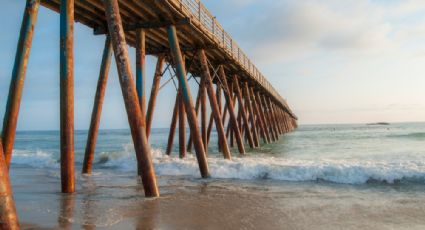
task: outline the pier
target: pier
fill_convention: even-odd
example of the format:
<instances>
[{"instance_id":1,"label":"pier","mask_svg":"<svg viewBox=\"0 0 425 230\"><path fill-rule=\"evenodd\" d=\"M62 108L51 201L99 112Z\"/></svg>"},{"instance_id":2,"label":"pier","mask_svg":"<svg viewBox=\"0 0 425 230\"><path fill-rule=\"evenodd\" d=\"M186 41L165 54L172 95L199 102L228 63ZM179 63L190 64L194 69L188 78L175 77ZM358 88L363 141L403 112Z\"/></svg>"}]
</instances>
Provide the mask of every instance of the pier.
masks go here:
<instances>
[{"instance_id":1,"label":"pier","mask_svg":"<svg viewBox=\"0 0 425 230\"><path fill-rule=\"evenodd\" d=\"M74 138L74 23L80 23L93 29L94 36L105 36L105 42L89 129L82 173L90 174L95 156L96 142L102 110L108 77L111 60L115 58L121 88L129 123L137 161L137 173L142 180L146 197L156 197L160 194L152 161L149 140L156 104L163 102L155 100L163 87L170 86L169 82L176 82L176 97L174 105L166 154L172 154L173 141L178 127L179 157L184 158L188 152L194 152L199 166L200 177L205 178L211 177L208 165L208 147L212 130L216 130L219 142L218 152L226 159L245 154L247 148L253 149L277 141L285 134L297 128L297 117L292 111L285 99L278 93L215 18L199 0L27 0L24 11L4 118L0 144L0 229L19 229L19 224L13 200L8 171L10 165L27 65L30 54L33 34L37 27L37 18L39 7L46 7L60 14L60 91L60 150L61 192L66 193L75 193ZM145 55L158 57L152 86L145 85ZM188 80L196 81L199 87L197 92L191 92ZM130 60L128 47L136 49L136 60ZM146 87L151 87L151 95L146 95ZM136 73L132 71L131 65L136 65ZM186 125L191 130L186 137Z\"/></svg>"}]
</instances>

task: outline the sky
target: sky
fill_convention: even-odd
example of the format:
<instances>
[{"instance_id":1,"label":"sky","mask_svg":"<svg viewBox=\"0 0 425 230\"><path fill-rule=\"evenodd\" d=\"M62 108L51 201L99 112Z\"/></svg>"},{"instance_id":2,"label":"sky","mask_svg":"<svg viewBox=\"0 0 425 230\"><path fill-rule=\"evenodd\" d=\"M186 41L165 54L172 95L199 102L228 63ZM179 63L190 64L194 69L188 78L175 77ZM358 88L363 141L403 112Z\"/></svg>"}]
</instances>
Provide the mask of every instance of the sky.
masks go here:
<instances>
[{"instance_id":1,"label":"sky","mask_svg":"<svg viewBox=\"0 0 425 230\"><path fill-rule=\"evenodd\" d=\"M360 123L386 121L395 122L425 121L425 1L421 0L278 0L229 0L223 1L203 0L206 6L283 97L287 99L290 106L298 116L300 124L341 123ZM42 7L39 12L27 73L18 125L18 130L50 130L59 128L59 14ZM75 129L88 129L105 36L94 36L91 29L75 23ZM3 1L0 16L0 118L3 117L19 32L25 1ZM127 120L115 64L112 62L100 128L128 128ZM160 91L153 127L169 127L175 95L175 87L170 83ZM147 95L149 95L156 58L147 57ZM196 95L196 84L191 80L192 95ZM134 49L130 48L130 54L134 65Z\"/></svg>"}]
</instances>

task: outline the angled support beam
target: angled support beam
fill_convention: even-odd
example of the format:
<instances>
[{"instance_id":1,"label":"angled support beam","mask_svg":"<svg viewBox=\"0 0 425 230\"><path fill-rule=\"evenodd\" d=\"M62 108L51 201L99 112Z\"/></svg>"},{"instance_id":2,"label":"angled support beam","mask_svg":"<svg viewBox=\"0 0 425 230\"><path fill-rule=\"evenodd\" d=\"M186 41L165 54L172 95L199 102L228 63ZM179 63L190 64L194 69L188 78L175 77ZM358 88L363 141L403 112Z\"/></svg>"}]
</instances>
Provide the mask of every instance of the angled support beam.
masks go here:
<instances>
[{"instance_id":1,"label":"angled support beam","mask_svg":"<svg viewBox=\"0 0 425 230\"><path fill-rule=\"evenodd\" d=\"M197 117L199 113L200 103L200 96L201 92L202 91L198 90L196 101L195 110L196 115ZM190 133L187 147L187 151L190 152L191 152L193 143L192 136Z\"/></svg>"},{"instance_id":2,"label":"angled support beam","mask_svg":"<svg viewBox=\"0 0 425 230\"><path fill-rule=\"evenodd\" d=\"M239 110L241 114L243 121L244 128L246 132L246 134L250 148L255 148L254 140L250 131L248 116L247 116L243 99L241 89L239 85L239 80L235 75L234 80L235 90L239 104Z\"/></svg>"},{"instance_id":3,"label":"angled support beam","mask_svg":"<svg viewBox=\"0 0 425 230\"><path fill-rule=\"evenodd\" d=\"M4 229L19 230L20 228L17 214L15 205L8 171L8 167L6 163L3 151L2 141L0 137L0 229Z\"/></svg>"},{"instance_id":4,"label":"angled support beam","mask_svg":"<svg viewBox=\"0 0 425 230\"><path fill-rule=\"evenodd\" d=\"M271 114L272 112L268 105L267 100L265 95L261 95L260 98L262 99L262 103L266 112L267 113L265 113L269 122L268 124L274 139L274 141L276 141L280 138L279 137L275 128L272 115Z\"/></svg>"},{"instance_id":5,"label":"angled support beam","mask_svg":"<svg viewBox=\"0 0 425 230\"><path fill-rule=\"evenodd\" d=\"M92 170L92 166L98 133L100 122L105 93L107 84L110 66L112 55L112 47L111 42L109 36L107 36L105 42L100 71L95 97L94 104L92 112L91 121L88 134L82 171L83 174L91 174Z\"/></svg>"},{"instance_id":6,"label":"angled support beam","mask_svg":"<svg viewBox=\"0 0 425 230\"><path fill-rule=\"evenodd\" d=\"M164 66L165 62L165 56L163 55L159 55L158 58L155 72L152 85L151 92L148 104L148 106L146 114L146 132L147 138L149 138L151 131L152 124L154 111L155 109L157 96L160 88L160 83L162 75L162 70Z\"/></svg>"},{"instance_id":7,"label":"angled support beam","mask_svg":"<svg viewBox=\"0 0 425 230\"><path fill-rule=\"evenodd\" d=\"M12 75L4 118L3 123L3 127L1 135L3 138L3 145L6 164L9 168L14 144L16 129L22 95L28 62L32 41L35 24L36 24L40 0L27 0L21 26L18 44L17 47Z\"/></svg>"},{"instance_id":8,"label":"angled support beam","mask_svg":"<svg viewBox=\"0 0 425 230\"><path fill-rule=\"evenodd\" d=\"M249 90L250 96L252 103L253 108L256 115L259 126L261 133L262 138L263 136L263 142L266 144L270 143L267 131L265 127L264 121L262 116L259 110L257 100L256 102L255 95L252 87Z\"/></svg>"},{"instance_id":9,"label":"angled support beam","mask_svg":"<svg viewBox=\"0 0 425 230\"><path fill-rule=\"evenodd\" d=\"M266 131L268 142L270 143L275 141L274 136L272 133L269 122L270 122L268 118L267 118L265 114L265 110L263 106L261 97L259 92L258 90L255 94L255 97L256 103L258 107L262 121L263 121L265 131Z\"/></svg>"},{"instance_id":10,"label":"angled support beam","mask_svg":"<svg viewBox=\"0 0 425 230\"><path fill-rule=\"evenodd\" d=\"M174 106L171 124L170 126L168 139L166 151L166 155L171 155L175 132L177 124L177 120L179 115L179 97L181 96L177 95L176 96L175 104ZM179 90L178 93L179 94Z\"/></svg>"},{"instance_id":11,"label":"angled support beam","mask_svg":"<svg viewBox=\"0 0 425 230\"><path fill-rule=\"evenodd\" d=\"M214 91L213 84L208 66L207 59L206 55L204 50L199 50L199 57L203 74L205 81L204 85L208 94L209 100L216 126L220 143L222 143L223 155L225 159L231 159L231 155L230 151L225 134L223 123L222 124L221 110L218 105L217 99ZM208 142L207 140L204 141Z\"/></svg>"},{"instance_id":12,"label":"angled support beam","mask_svg":"<svg viewBox=\"0 0 425 230\"><path fill-rule=\"evenodd\" d=\"M151 156L151 150L146 136L145 127L143 120L133 76L123 28L117 0L104 0L106 17L113 48L119 76L120 83L128 118L129 124L131 130L137 161L138 169L138 173L141 177L145 193L146 196L151 197L159 196L159 192Z\"/></svg>"},{"instance_id":13,"label":"angled support beam","mask_svg":"<svg viewBox=\"0 0 425 230\"><path fill-rule=\"evenodd\" d=\"M249 89L248 82L244 82L243 84L243 88L245 100L245 105L246 103L249 112L251 125L252 132L255 146L257 147L261 146L259 144L259 136L257 131L256 122L256 118L254 114L254 111L252 103Z\"/></svg>"},{"instance_id":14,"label":"angled support beam","mask_svg":"<svg viewBox=\"0 0 425 230\"><path fill-rule=\"evenodd\" d=\"M74 0L61 0L60 13L60 136L61 140L60 144L61 154L60 158L61 166L61 185L63 193L73 193L75 190L74 159L74 71L73 67L74 61L73 48L74 36Z\"/></svg>"},{"instance_id":15,"label":"angled support beam","mask_svg":"<svg viewBox=\"0 0 425 230\"><path fill-rule=\"evenodd\" d=\"M145 71L146 73L145 68L146 46L146 38L145 34L146 34L144 29L137 29L136 32L136 87L140 106L142 114L142 123L146 122L145 110L146 112L145 79L146 78Z\"/></svg>"},{"instance_id":16,"label":"angled support beam","mask_svg":"<svg viewBox=\"0 0 425 230\"><path fill-rule=\"evenodd\" d=\"M196 153L201 175L204 179L210 176L204 146L200 135L200 131L197 122L197 116L196 116L188 83L186 76L186 72L178 40L175 26L169 26L167 29L170 45L171 51L177 71L177 76L179 81L179 85L182 90L182 96L181 98L184 102L188 120Z\"/></svg>"},{"instance_id":17,"label":"angled support beam","mask_svg":"<svg viewBox=\"0 0 425 230\"><path fill-rule=\"evenodd\" d=\"M178 108L179 113L178 117L179 123L179 156L180 158L184 158L186 155L186 131L186 127L185 122L186 114L185 110L184 101L181 99L182 93L181 87L179 90L178 97L180 97L178 105L179 110Z\"/></svg>"},{"instance_id":18,"label":"angled support beam","mask_svg":"<svg viewBox=\"0 0 425 230\"><path fill-rule=\"evenodd\" d=\"M201 133L202 139L205 149L206 156L207 155L208 155L207 128L207 116L206 93L206 81L205 77L203 77L200 84L199 89L201 91L200 98L201 118Z\"/></svg>"},{"instance_id":19,"label":"angled support beam","mask_svg":"<svg viewBox=\"0 0 425 230\"><path fill-rule=\"evenodd\" d=\"M271 119L272 126L275 131L277 137L279 140L280 133L279 128L277 124L277 120L275 114L275 113L272 101L271 101L270 97L265 97L265 102L267 107L270 112L269 114Z\"/></svg>"},{"instance_id":20,"label":"angled support beam","mask_svg":"<svg viewBox=\"0 0 425 230\"><path fill-rule=\"evenodd\" d=\"M226 75L225 74L223 66L219 66L219 76L223 85L223 89L225 96L228 111L230 118L229 122L231 122L231 126L235 136L237 142L239 153L243 155L246 153L244 145L240 131L239 126L237 122L237 118L234 112L234 103L233 103L231 91L228 84ZM231 143L233 142L231 139Z\"/></svg>"}]
</instances>

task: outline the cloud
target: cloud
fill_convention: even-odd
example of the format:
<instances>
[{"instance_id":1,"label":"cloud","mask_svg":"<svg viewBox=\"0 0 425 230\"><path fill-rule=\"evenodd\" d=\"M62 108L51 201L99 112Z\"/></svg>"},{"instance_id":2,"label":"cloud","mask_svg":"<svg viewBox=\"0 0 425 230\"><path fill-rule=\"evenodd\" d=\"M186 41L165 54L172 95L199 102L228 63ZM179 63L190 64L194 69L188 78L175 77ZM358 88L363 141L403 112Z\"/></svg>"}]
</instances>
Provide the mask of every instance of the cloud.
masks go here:
<instances>
[{"instance_id":1,"label":"cloud","mask_svg":"<svg viewBox=\"0 0 425 230\"><path fill-rule=\"evenodd\" d=\"M278 58L287 59L307 56L319 52L342 52L350 54L380 54L396 50L413 35L425 37L425 30L420 22L425 20L416 16L425 11L425 1L379 1L355 0L339 1L333 0L323 1L317 0L295 1L286 0L282 1L274 1L266 0L259 2L250 1L242 4L240 0L232 0L230 4L237 7L240 3L243 9L251 13L234 21L231 25L232 34L237 35L236 40L241 41L241 45L253 56L262 62L269 62ZM409 23L406 18L411 20L419 23Z\"/></svg>"}]
</instances>

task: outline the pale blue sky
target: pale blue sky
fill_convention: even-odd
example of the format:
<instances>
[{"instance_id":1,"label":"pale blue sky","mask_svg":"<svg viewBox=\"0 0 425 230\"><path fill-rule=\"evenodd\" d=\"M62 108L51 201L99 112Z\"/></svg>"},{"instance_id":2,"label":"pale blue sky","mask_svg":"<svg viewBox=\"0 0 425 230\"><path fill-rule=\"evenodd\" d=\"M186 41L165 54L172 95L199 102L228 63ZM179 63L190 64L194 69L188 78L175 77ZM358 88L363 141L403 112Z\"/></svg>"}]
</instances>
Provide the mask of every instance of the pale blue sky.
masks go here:
<instances>
[{"instance_id":1,"label":"pale blue sky","mask_svg":"<svg viewBox=\"0 0 425 230\"><path fill-rule=\"evenodd\" d=\"M382 121L425 121L425 1L419 0L325 0L307 0L303 1L287 0L274 1L232 0L221 1L205 0L205 4L245 51L282 96L286 98L302 123L356 123ZM41 7L30 59L18 126L19 130L38 129L58 129L59 122L59 15ZM92 36L92 30L77 23L75 27L75 129L87 129L98 75L104 36ZM0 92L0 119L3 115L25 0L15 1L3 1L0 16ZM115 66L113 62L106 95L106 102L102 116L102 128L127 128L127 123ZM168 127L175 90L170 84L160 92L154 127ZM147 67L148 78L146 83L150 86L155 65L154 58L148 58ZM134 50L130 51L134 62Z\"/></svg>"}]
</instances>

